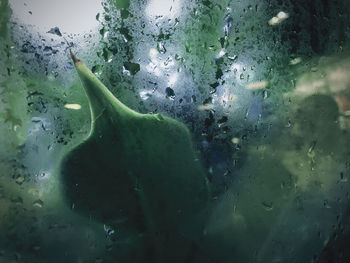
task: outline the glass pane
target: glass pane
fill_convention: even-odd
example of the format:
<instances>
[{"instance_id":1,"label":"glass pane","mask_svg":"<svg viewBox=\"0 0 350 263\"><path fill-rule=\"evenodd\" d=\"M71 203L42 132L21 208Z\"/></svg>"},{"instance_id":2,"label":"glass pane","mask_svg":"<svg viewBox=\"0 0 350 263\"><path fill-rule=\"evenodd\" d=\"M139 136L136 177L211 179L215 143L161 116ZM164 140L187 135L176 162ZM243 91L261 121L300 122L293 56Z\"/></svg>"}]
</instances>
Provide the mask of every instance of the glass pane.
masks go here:
<instances>
[{"instance_id":1,"label":"glass pane","mask_svg":"<svg viewBox=\"0 0 350 263\"><path fill-rule=\"evenodd\" d=\"M151 0L143 1L121 0L68 1L40 0L0 0L0 262L251 262L350 262L350 254L346 246L350 241L349 189L350 163L350 48L350 6L347 0L327 1L233 0ZM70 51L76 55L76 61L71 60Z\"/></svg>"}]
</instances>

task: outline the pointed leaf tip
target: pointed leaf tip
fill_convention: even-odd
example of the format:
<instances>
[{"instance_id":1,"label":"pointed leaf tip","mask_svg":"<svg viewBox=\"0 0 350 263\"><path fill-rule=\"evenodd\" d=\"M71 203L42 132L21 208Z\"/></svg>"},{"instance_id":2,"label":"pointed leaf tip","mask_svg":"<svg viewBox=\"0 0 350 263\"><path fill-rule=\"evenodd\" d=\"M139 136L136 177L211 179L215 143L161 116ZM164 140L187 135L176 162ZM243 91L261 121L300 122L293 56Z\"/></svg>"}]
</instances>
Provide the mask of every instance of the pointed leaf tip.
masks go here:
<instances>
[{"instance_id":1,"label":"pointed leaf tip","mask_svg":"<svg viewBox=\"0 0 350 263\"><path fill-rule=\"evenodd\" d=\"M74 54L70 48L70 54L72 59L74 63L75 64L80 61Z\"/></svg>"}]
</instances>

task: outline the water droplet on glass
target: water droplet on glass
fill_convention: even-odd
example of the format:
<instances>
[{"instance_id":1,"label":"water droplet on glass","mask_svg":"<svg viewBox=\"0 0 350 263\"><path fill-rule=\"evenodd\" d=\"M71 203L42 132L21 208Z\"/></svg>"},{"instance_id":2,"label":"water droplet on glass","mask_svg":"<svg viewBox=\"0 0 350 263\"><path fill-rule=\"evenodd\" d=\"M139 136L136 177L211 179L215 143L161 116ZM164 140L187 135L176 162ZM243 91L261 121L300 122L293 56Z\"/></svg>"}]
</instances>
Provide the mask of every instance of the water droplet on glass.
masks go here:
<instances>
[{"instance_id":1,"label":"water droplet on glass","mask_svg":"<svg viewBox=\"0 0 350 263\"><path fill-rule=\"evenodd\" d=\"M191 48L189 44L187 42L185 45L186 52L189 53L191 52Z\"/></svg>"},{"instance_id":2,"label":"water droplet on glass","mask_svg":"<svg viewBox=\"0 0 350 263\"><path fill-rule=\"evenodd\" d=\"M107 29L103 27L104 28L100 29L100 35L104 38L106 38L108 34L108 30Z\"/></svg>"},{"instance_id":3,"label":"water droplet on glass","mask_svg":"<svg viewBox=\"0 0 350 263\"><path fill-rule=\"evenodd\" d=\"M94 65L91 70L95 75L100 75L101 73L101 66L99 65Z\"/></svg>"},{"instance_id":4,"label":"water droplet on glass","mask_svg":"<svg viewBox=\"0 0 350 263\"><path fill-rule=\"evenodd\" d=\"M236 55L232 55L234 56L228 56L228 59L232 61L233 62L235 62L237 60L238 56Z\"/></svg>"},{"instance_id":5,"label":"water droplet on glass","mask_svg":"<svg viewBox=\"0 0 350 263\"><path fill-rule=\"evenodd\" d=\"M328 202L328 200L324 200L324 203L323 204L325 208L330 209L331 207Z\"/></svg>"},{"instance_id":6,"label":"water droplet on glass","mask_svg":"<svg viewBox=\"0 0 350 263\"><path fill-rule=\"evenodd\" d=\"M166 53L166 49L162 43L160 42L158 42L157 47L158 52L162 54Z\"/></svg>"},{"instance_id":7,"label":"water droplet on glass","mask_svg":"<svg viewBox=\"0 0 350 263\"><path fill-rule=\"evenodd\" d=\"M174 90L169 87L167 87L165 91L166 93L166 97L170 99L170 100L174 100L175 98L175 94Z\"/></svg>"},{"instance_id":8,"label":"water droplet on glass","mask_svg":"<svg viewBox=\"0 0 350 263\"><path fill-rule=\"evenodd\" d=\"M132 74L130 75L135 75L136 73L140 71L140 64L129 62L124 62L123 71L123 73L128 75Z\"/></svg>"},{"instance_id":9,"label":"water droplet on glass","mask_svg":"<svg viewBox=\"0 0 350 263\"><path fill-rule=\"evenodd\" d=\"M44 202L42 200L38 199L39 200L35 200L33 203L33 206L38 208L42 208L44 204Z\"/></svg>"},{"instance_id":10,"label":"water droplet on glass","mask_svg":"<svg viewBox=\"0 0 350 263\"><path fill-rule=\"evenodd\" d=\"M104 230L106 234L107 238L113 241L115 241L117 236L117 232L110 226L106 225L104 225Z\"/></svg>"},{"instance_id":11,"label":"water droplet on glass","mask_svg":"<svg viewBox=\"0 0 350 263\"><path fill-rule=\"evenodd\" d=\"M105 61L109 63L110 61L111 63L112 59L113 53L107 48L103 48L103 50L102 54Z\"/></svg>"},{"instance_id":12,"label":"water droplet on glass","mask_svg":"<svg viewBox=\"0 0 350 263\"><path fill-rule=\"evenodd\" d=\"M20 185L24 183L23 182L25 181L25 178L22 176L20 176L16 179L16 183Z\"/></svg>"},{"instance_id":13,"label":"water droplet on glass","mask_svg":"<svg viewBox=\"0 0 350 263\"><path fill-rule=\"evenodd\" d=\"M228 118L225 116L224 116L219 120L218 121L218 126L220 127L228 121Z\"/></svg>"},{"instance_id":14,"label":"water droplet on glass","mask_svg":"<svg viewBox=\"0 0 350 263\"><path fill-rule=\"evenodd\" d=\"M268 97L268 93L267 90L264 90L263 93L263 99L266 99Z\"/></svg>"},{"instance_id":15,"label":"water droplet on glass","mask_svg":"<svg viewBox=\"0 0 350 263\"><path fill-rule=\"evenodd\" d=\"M139 94L142 100L146 100L150 98L151 96L152 98L152 93L148 91L140 91Z\"/></svg>"},{"instance_id":16,"label":"water droplet on glass","mask_svg":"<svg viewBox=\"0 0 350 263\"><path fill-rule=\"evenodd\" d=\"M266 211L270 211L273 210L273 203L272 202L268 202L264 201L263 203L262 201L262 204L264 208Z\"/></svg>"},{"instance_id":17,"label":"water droplet on glass","mask_svg":"<svg viewBox=\"0 0 350 263\"><path fill-rule=\"evenodd\" d=\"M308 153L307 153L310 158L313 158L315 156L315 152L314 151L317 141L313 141L310 145L308 151Z\"/></svg>"},{"instance_id":18,"label":"water droplet on glass","mask_svg":"<svg viewBox=\"0 0 350 263\"><path fill-rule=\"evenodd\" d=\"M133 39L131 35L129 33L129 29L124 27L120 28L119 30L122 35L124 39L125 44L126 43L132 40Z\"/></svg>"},{"instance_id":19,"label":"water droplet on glass","mask_svg":"<svg viewBox=\"0 0 350 263\"><path fill-rule=\"evenodd\" d=\"M47 33L54 34L58 36L62 36L62 35L58 27L53 27L55 28L51 28Z\"/></svg>"},{"instance_id":20,"label":"water droplet on glass","mask_svg":"<svg viewBox=\"0 0 350 263\"><path fill-rule=\"evenodd\" d=\"M193 95L191 97L191 103L196 103L197 101L196 97L197 96Z\"/></svg>"}]
</instances>

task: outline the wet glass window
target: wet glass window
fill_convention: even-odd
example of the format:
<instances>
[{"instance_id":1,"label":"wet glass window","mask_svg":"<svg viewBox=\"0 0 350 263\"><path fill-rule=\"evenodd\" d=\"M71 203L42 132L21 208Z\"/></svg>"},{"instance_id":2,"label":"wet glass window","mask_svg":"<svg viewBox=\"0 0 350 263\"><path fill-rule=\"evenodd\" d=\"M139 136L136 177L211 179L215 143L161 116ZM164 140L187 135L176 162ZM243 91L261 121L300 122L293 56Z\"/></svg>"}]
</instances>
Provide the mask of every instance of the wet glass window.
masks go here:
<instances>
[{"instance_id":1,"label":"wet glass window","mask_svg":"<svg viewBox=\"0 0 350 263\"><path fill-rule=\"evenodd\" d=\"M0 262L47 263L102 263L109 262L162 263L291 262L350 262L350 205L350 6L348 0L284 0L142 0L60 0L0 0Z\"/></svg>"}]
</instances>

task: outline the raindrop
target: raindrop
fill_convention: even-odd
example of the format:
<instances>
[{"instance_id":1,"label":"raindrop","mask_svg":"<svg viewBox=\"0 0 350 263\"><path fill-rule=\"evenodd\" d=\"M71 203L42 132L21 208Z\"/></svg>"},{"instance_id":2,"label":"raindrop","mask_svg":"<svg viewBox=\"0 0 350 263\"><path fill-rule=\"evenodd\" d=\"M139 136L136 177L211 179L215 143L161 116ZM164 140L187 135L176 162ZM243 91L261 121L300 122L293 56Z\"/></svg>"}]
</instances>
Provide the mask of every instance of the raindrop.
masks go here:
<instances>
[{"instance_id":1,"label":"raindrop","mask_svg":"<svg viewBox=\"0 0 350 263\"><path fill-rule=\"evenodd\" d=\"M185 45L186 52L189 53L191 52L191 48L189 44L187 42Z\"/></svg>"},{"instance_id":2,"label":"raindrop","mask_svg":"<svg viewBox=\"0 0 350 263\"><path fill-rule=\"evenodd\" d=\"M180 55L176 54L175 55L175 60L179 61L183 59Z\"/></svg>"},{"instance_id":3,"label":"raindrop","mask_svg":"<svg viewBox=\"0 0 350 263\"><path fill-rule=\"evenodd\" d=\"M225 17L225 21L224 32L226 36L228 35L231 28L233 24L233 18L229 15L231 14L226 14Z\"/></svg>"},{"instance_id":4,"label":"raindrop","mask_svg":"<svg viewBox=\"0 0 350 263\"><path fill-rule=\"evenodd\" d=\"M126 43L132 40L132 36L129 34L129 30L126 28L123 27L119 29L120 33L123 35L124 39L124 40Z\"/></svg>"},{"instance_id":5,"label":"raindrop","mask_svg":"<svg viewBox=\"0 0 350 263\"><path fill-rule=\"evenodd\" d=\"M20 176L16 179L16 183L20 185L24 183L23 182L25 181L25 178L22 176Z\"/></svg>"},{"instance_id":6,"label":"raindrop","mask_svg":"<svg viewBox=\"0 0 350 263\"><path fill-rule=\"evenodd\" d=\"M42 208L44 204L44 202L42 200L38 199L39 200L35 200L33 203L33 206L38 208Z\"/></svg>"},{"instance_id":7,"label":"raindrop","mask_svg":"<svg viewBox=\"0 0 350 263\"><path fill-rule=\"evenodd\" d=\"M55 28L51 28L47 33L53 34L61 37L62 35L58 27L53 27Z\"/></svg>"},{"instance_id":8,"label":"raindrop","mask_svg":"<svg viewBox=\"0 0 350 263\"><path fill-rule=\"evenodd\" d=\"M191 103L196 103L197 100L195 95L192 95L191 98Z\"/></svg>"},{"instance_id":9,"label":"raindrop","mask_svg":"<svg viewBox=\"0 0 350 263\"><path fill-rule=\"evenodd\" d=\"M324 200L323 204L325 208L330 209L331 207L328 202L328 200Z\"/></svg>"},{"instance_id":10,"label":"raindrop","mask_svg":"<svg viewBox=\"0 0 350 263\"><path fill-rule=\"evenodd\" d=\"M99 30L101 31L99 31L101 36L104 38L106 38L108 34L108 30L107 29L103 27L103 28Z\"/></svg>"},{"instance_id":11,"label":"raindrop","mask_svg":"<svg viewBox=\"0 0 350 263\"><path fill-rule=\"evenodd\" d=\"M123 73L128 75L132 74L130 75L135 75L136 73L140 71L140 64L129 62L124 62Z\"/></svg>"},{"instance_id":12,"label":"raindrop","mask_svg":"<svg viewBox=\"0 0 350 263\"><path fill-rule=\"evenodd\" d=\"M45 46L43 50L45 52L52 52L52 47L46 46Z\"/></svg>"},{"instance_id":13,"label":"raindrop","mask_svg":"<svg viewBox=\"0 0 350 263\"><path fill-rule=\"evenodd\" d=\"M117 237L117 233L111 226L105 225L104 226L104 230L106 234L106 237L112 241L115 241Z\"/></svg>"},{"instance_id":14,"label":"raindrop","mask_svg":"<svg viewBox=\"0 0 350 263\"><path fill-rule=\"evenodd\" d=\"M263 93L263 99L266 99L268 97L268 93L267 90L264 90Z\"/></svg>"},{"instance_id":15,"label":"raindrop","mask_svg":"<svg viewBox=\"0 0 350 263\"><path fill-rule=\"evenodd\" d=\"M94 65L91 70L93 73L97 75L101 74L101 66L99 65Z\"/></svg>"},{"instance_id":16,"label":"raindrop","mask_svg":"<svg viewBox=\"0 0 350 263\"><path fill-rule=\"evenodd\" d=\"M266 211L270 211L273 210L273 203L271 202L262 202L262 204L264 208Z\"/></svg>"},{"instance_id":17,"label":"raindrop","mask_svg":"<svg viewBox=\"0 0 350 263\"><path fill-rule=\"evenodd\" d=\"M140 93L139 94L142 100L146 100L150 98L151 96L152 98L152 93L151 93L147 91L140 91Z\"/></svg>"},{"instance_id":18,"label":"raindrop","mask_svg":"<svg viewBox=\"0 0 350 263\"><path fill-rule=\"evenodd\" d=\"M33 53L35 52L35 48L34 46L30 44L31 43L27 41L22 45L21 50L21 52L26 53Z\"/></svg>"},{"instance_id":19,"label":"raindrop","mask_svg":"<svg viewBox=\"0 0 350 263\"><path fill-rule=\"evenodd\" d=\"M109 63L110 62L112 61L112 57L113 53L107 48L105 48L107 47L103 48L103 50L102 54L105 61Z\"/></svg>"},{"instance_id":20,"label":"raindrop","mask_svg":"<svg viewBox=\"0 0 350 263\"><path fill-rule=\"evenodd\" d=\"M236 55L232 55L234 56L228 56L228 59L234 62L237 60L238 56Z\"/></svg>"},{"instance_id":21,"label":"raindrop","mask_svg":"<svg viewBox=\"0 0 350 263\"><path fill-rule=\"evenodd\" d=\"M310 158L314 157L315 156L315 152L314 151L317 141L313 141L310 145L309 150L308 148L308 153L307 153Z\"/></svg>"},{"instance_id":22,"label":"raindrop","mask_svg":"<svg viewBox=\"0 0 350 263\"><path fill-rule=\"evenodd\" d=\"M224 116L219 120L218 121L219 127L228 121L228 118L225 116Z\"/></svg>"},{"instance_id":23,"label":"raindrop","mask_svg":"<svg viewBox=\"0 0 350 263\"><path fill-rule=\"evenodd\" d=\"M175 94L174 90L169 87L167 87L165 91L166 93L166 97L170 99L170 100L174 100L175 98Z\"/></svg>"},{"instance_id":24,"label":"raindrop","mask_svg":"<svg viewBox=\"0 0 350 263\"><path fill-rule=\"evenodd\" d=\"M159 53L163 54L166 53L166 49L162 43L160 41L157 45L157 49Z\"/></svg>"}]
</instances>

